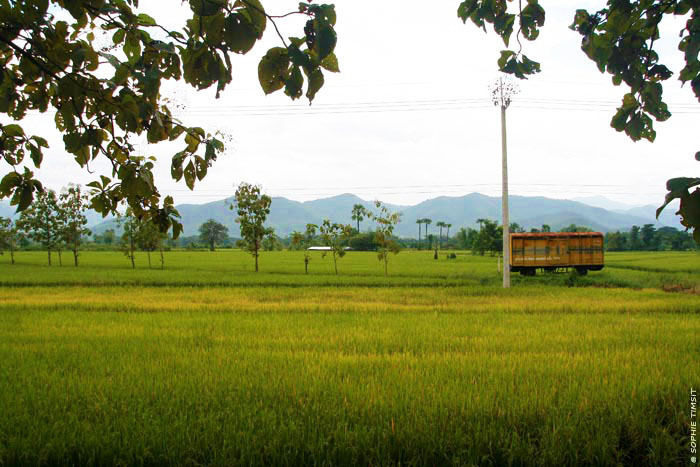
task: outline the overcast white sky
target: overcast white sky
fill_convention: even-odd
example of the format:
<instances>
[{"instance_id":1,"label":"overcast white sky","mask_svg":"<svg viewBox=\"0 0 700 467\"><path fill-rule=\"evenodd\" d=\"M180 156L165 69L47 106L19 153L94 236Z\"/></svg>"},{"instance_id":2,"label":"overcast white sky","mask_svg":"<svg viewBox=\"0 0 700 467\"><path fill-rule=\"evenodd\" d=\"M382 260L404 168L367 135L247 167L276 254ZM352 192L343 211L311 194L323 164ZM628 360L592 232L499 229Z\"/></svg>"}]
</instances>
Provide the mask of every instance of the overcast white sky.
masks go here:
<instances>
[{"instance_id":1,"label":"overcast white sky","mask_svg":"<svg viewBox=\"0 0 700 467\"><path fill-rule=\"evenodd\" d=\"M214 89L197 92L172 83L164 88L186 106L180 117L185 123L226 132L234 141L193 193L170 178L170 158L182 145L139 146L145 154L158 156L157 181L162 193L174 195L176 203L202 203L231 196L238 181L260 183L269 194L303 201L351 191L367 200L376 199L398 204L412 204L441 195L458 196L474 192L500 196L501 162L499 110L490 104L488 87L498 78L496 61L503 44L493 32L487 34L456 18L457 0L426 3L412 0L337 0L339 74L326 73L326 84L310 108L305 100L293 102L281 93L265 97L257 82L257 63L264 52L280 42L270 24L263 40L247 56L234 56L235 80L217 101ZM520 91L508 113L509 176L512 194L569 198L599 195L630 204L662 203L665 181L670 177L698 175L693 153L700 150L698 128L700 108L688 85L682 89L675 77L666 82L665 96L674 115L667 123L656 123L657 141L634 143L608 125L626 88L613 85L580 50L579 35L568 29L576 8L599 9L604 2L584 1L565 2L542 1L548 18L538 41L524 44L527 56L542 63L542 73L520 84ZM27 116L25 130L48 135L51 148L39 175L51 188L60 188L70 182L85 183L97 177L83 172L64 151L60 136L53 126L53 114ZM682 57L676 46L681 21L664 25L659 51L663 61L676 73L681 69ZM164 12L165 1L142 2L142 8L162 22L176 27L190 14L186 5L170 0ZM300 36L304 18L291 18L278 21L284 36ZM290 0L267 0L268 13L280 14L294 10L297 3Z\"/></svg>"}]
</instances>

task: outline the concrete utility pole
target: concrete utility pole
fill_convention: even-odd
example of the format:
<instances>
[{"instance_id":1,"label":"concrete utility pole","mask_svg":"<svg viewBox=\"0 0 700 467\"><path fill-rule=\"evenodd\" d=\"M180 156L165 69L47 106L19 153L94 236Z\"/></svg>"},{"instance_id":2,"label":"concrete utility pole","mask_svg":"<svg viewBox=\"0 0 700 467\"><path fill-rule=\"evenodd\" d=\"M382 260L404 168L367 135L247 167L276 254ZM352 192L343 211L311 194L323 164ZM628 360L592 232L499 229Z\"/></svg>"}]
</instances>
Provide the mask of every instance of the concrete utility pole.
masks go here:
<instances>
[{"instance_id":1,"label":"concrete utility pole","mask_svg":"<svg viewBox=\"0 0 700 467\"><path fill-rule=\"evenodd\" d=\"M513 96L518 92L517 87L500 77L498 81L491 89L492 99L495 106L500 106L501 110L502 154L502 213L503 235L503 288L510 288L510 248L509 239L510 235L509 228L508 187L507 156L506 115L506 111L510 104Z\"/></svg>"}]
</instances>

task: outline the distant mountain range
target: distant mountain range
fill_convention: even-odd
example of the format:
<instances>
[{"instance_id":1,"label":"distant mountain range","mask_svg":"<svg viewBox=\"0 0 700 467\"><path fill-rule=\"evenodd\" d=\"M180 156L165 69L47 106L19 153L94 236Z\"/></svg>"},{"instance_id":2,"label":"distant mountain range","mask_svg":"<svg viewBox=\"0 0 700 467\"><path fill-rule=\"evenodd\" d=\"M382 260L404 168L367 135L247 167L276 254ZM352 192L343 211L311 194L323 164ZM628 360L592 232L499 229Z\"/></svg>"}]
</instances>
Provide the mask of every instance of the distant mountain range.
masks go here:
<instances>
[{"instance_id":1,"label":"distant mountain range","mask_svg":"<svg viewBox=\"0 0 700 467\"><path fill-rule=\"evenodd\" d=\"M510 196L509 201L511 222L516 222L527 229L547 224L555 231L572 224L584 225L603 232L629 229L632 225L655 224L658 228L663 226L682 227L674 213L678 209L670 206L663 212L658 223L655 218L656 205L632 207L627 209L607 209L590 205L580 201L555 199L540 197ZM501 221L501 197L492 197L476 193L459 197L441 197L430 199L413 206L387 205L391 210L403 212L402 220L395 230L399 237L418 237L417 219L426 218L432 219L433 224L429 226L429 233L437 233L435 223L441 221L452 224L450 235L457 232L460 227L478 228L477 219L482 218ZM325 217L333 221L355 225L351 218L352 205L361 204L371 211L374 204L351 194L343 194L328 198L299 202L280 197L273 198L268 224L275 228L277 234L284 237L296 230L303 231L307 223L321 223ZM197 235L199 226L211 217L229 227L230 236L239 237L239 230L234 214L227 205L231 198L198 205L184 204L176 206L182 217L185 236ZM103 220L99 214L88 211L88 224L96 234L110 228L115 228L114 219ZM9 217L14 216L14 209L5 201L0 202L0 216ZM373 227L369 221L365 220L360 223L361 230ZM604 203L606 198L596 197L590 203L597 204ZM608 200L611 207L620 208L619 203Z\"/></svg>"},{"instance_id":2,"label":"distant mountain range","mask_svg":"<svg viewBox=\"0 0 700 467\"><path fill-rule=\"evenodd\" d=\"M668 207L658 223L655 219L656 206L633 207L626 211L613 211L575 201L539 197L509 196L510 222L516 222L527 229L547 224L555 231L572 224L584 225L598 231L628 230L631 226L652 223L659 227L666 226L681 227L674 213L676 209ZM388 205L391 210L403 212L402 220L395 230L399 237L418 237L417 218L432 218L433 224L429 226L429 233L437 233L436 222L441 221L452 224L450 235L457 232L460 227L478 228L477 219L483 218L501 221L501 197L492 197L476 193L459 197L441 197L430 199L413 206ZM325 217L333 221L355 225L351 218L353 204L361 204L368 209L373 210L373 203L362 199L352 194L343 194L338 196L303 202L299 202L280 197L273 198L267 224L275 228L277 234L284 237L296 230L303 231L307 223L321 223ZM227 206L230 198L199 205L185 204L176 206L182 217L185 236L196 235L201 224L211 218L227 226L232 237L240 236L234 213ZM96 234L115 227L113 219L91 227ZM365 219L360 225L362 231L374 226Z\"/></svg>"}]
</instances>

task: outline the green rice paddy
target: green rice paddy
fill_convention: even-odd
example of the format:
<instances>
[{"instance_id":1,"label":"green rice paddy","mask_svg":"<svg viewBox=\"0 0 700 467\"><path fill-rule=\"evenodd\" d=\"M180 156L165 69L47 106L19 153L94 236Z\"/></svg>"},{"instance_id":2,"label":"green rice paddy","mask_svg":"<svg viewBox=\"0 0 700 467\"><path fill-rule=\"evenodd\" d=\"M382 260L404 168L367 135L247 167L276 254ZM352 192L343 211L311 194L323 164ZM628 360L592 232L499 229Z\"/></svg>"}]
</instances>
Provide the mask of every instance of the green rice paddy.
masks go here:
<instances>
[{"instance_id":1,"label":"green rice paddy","mask_svg":"<svg viewBox=\"0 0 700 467\"><path fill-rule=\"evenodd\" d=\"M145 253L137 257L137 270L118 252L85 252L80 266L46 267L46 253L20 252L13 267L5 255L0 261L0 465L690 465L690 390L700 388L700 256L697 252L607 254L605 270L582 277L562 273L514 278L512 290L501 290L496 258L459 254L456 260L433 260L431 252L406 251L390 259L388 278L374 254L351 252L339 262L339 276L333 273L332 258L314 257L305 276L302 252L264 252L256 275L250 256L236 250L216 252L166 252L164 270L148 268Z\"/></svg>"}]
</instances>

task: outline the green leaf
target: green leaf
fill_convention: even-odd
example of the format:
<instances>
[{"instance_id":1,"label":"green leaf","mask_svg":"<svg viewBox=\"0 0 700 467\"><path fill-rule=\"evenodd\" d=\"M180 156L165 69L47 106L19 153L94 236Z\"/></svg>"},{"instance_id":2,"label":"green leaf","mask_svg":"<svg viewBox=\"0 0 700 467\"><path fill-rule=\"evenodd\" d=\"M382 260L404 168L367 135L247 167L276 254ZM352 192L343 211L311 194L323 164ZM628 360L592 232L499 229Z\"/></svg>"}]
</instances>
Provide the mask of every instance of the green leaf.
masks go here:
<instances>
[{"instance_id":1,"label":"green leaf","mask_svg":"<svg viewBox=\"0 0 700 467\"><path fill-rule=\"evenodd\" d=\"M138 24L144 26L154 26L156 25L156 21L150 16L146 14L142 13L143 14L139 14L136 18Z\"/></svg>"},{"instance_id":2,"label":"green leaf","mask_svg":"<svg viewBox=\"0 0 700 467\"><path fill-rule=\"evenodd\" d=\"M194 164L191 159L184 170L184 174L185 182L189 189L193 190L195 183L196 174L196 170Z\"/></svg>"},{"instance_id":3,"label":"green leaf","mask_svg":"<svg viewBox=\"0 0 700 467\"><path fill-rule=\"evenodd\" d=\"M503 70L506 66L506 64L517 54L513 51L509 50L502 50L500 53L500 57L498 60L498 65L499 69Z\"/></svg>"},{"instance_id":4,"label":"green leaf","mask_svg":"<svg viewBox=\"0 0 700 467\"><path fill-rule=\"evenodd\" d=\"M678 213L682 218L682 224L689 228L693 228L697 231L700 230L700 189L698 189L688 195L683 196L682 195Z\"/></svg>"},{"instance_id":5,"label":"green leaf","mask_svg":"<svg viewBox=\"0 0 700 467\"><path fill-rule=\"evenodd\" d=\"M288 51L284 48L276 47L269 50L261 60L258 67L258 76L260 84L265 94L269 94L282 88L285 84L285 80L288 74L289 60Z\"/></svg>"},{"instance_id":6,"label":"green leaf","mask_svg":"<svg viewBox=\"0 0 700 467\"><path fill-rule=\"evenodd\" d=\"M10 124L8 125L3 125L2 127L2 131L6 136L13 137L20 137L24 136L24 132L21 126L16 124Z\"/></svg>"},{"instance_id":7,"label":"green leaf","mask_svg":"<svg viewBox=\"0 0 700 467\"><path fill-rule=\"evenodd\" d=\"M187 149L186 149L188 152L192 153L196 152L199 146L200 142L200 140L195 136L188 132L185 137L185 142L187 145Z\"/></svg>"},{"instance_id":8,"label":"green leaf","mask_svg":"<svg viewBox=\"0 0 700 467\"><path fill-rule=\"evenodd\" d=\"M40 147L49 148L47 140L41 137L37 136L32 136L31 139L33 139L37 144Z\"/></svg>"},{"instance_id":9,"label":"green leaf","mask_svg":"<svg viewBox=\"0 0 700 467\"><path fill-rule=\"evenodd\" d=\"M112 38L114 44L120 44L124 40L126 32L125 29L124 29L119 28L114 34Z\"/></svg>"},{"instance_id":10,"label":"green leaf","mask_svg":"<svg viewBox=\"0 0 700 467\"><path fill-rule=\"evenodd\" d=\"M337 36L332 26L319 22L317 19L314 23L316 36L313 49L317 53L318 57L321 61L334 51L335 46L337 42Z\"/></svg>"},{"instance_id":11,"label":"green leaf","mask_svg":"<svg viewBox=\"0 0 700 467\"><path fill-rule=\"evenodd\" d=\"M335 54L332 53L327 56L321 61L321 66L325 69L331 72L340 72L339 67L338 60Z\"/></svg>"},{"instance_id":12,"label":"green leaf","mask_svg":"<svg viewBox=\"0 0 700 467\"><path fill-rule=\"evenodd\" d=\"M298 66L294 66L292 70L290 77L286 79L285 84L285 94L289 96L293 99L301 98L302 92L303 82L303 77L301 72Z\"/></svg>"},{"instance_id":13,"label":"green leaf","mask_svg":"<svg viewBox=\"0 0 700 467\"><path fill-rule=\"evenodd\" d=\"M687 192L690 188L695 186L700 185L700 178L680 177L676 178L670 179L667 182L666 187L669 192Z\"/></svg>"},{"instance_id":14,"label":"green leaf","mask_svg":"<svg viewBox=\"0 0 700 467\"><path fill-rule=\"evenodd\" d=\"M643 123L640 114L633 114L632 117L627 124L625 128L626 133L628 134L633 141L637 141L641 139L643 129L644 129Z\"/></svg>"},{"instance_id":15,"label":"green leaf","mask_svg":"<svg viewBox=\"0 0 700 467\"><path fill-rule=\"evenodd\" d=\"M198 180L200 180L200 181L206 176L208 168L208 164L203 158L199 156L195 156L196 175Z\"/></svg>"},{"instance_id":16,"label":"green leaf","mask_svg":"<svg viewBox=\"0 0 700 467\"><path fill-rule=\"evenodd\" d=\"M124 52L127 57L129 63L133 65L140 58L141 54L141 45L140 41L136 38L134 36L130 35L124 44L123 49Z\"/></svg>"},{"instance_id":17,"label":"green leaf","mask_svg":"<svg viewBox=\"0 0 700 467\"><path fill-rule=\"evenodd\" d=\"M624 109L623 107L618 108L616 113L613 117L610 124L616 131L620 132L624 130L627 123L627 119L630 113L631 112Z\"/></svg>"},{"instance_id":18,"label":"green leaf","mask_svg":"<svg viewBox=\"0 0 700 467\"><path fill-rule=\"evenodd\" d=\"M320 90L324 83L324 77L322 72L320 69L316 69L310 74L309 79L308 86L306 96L310 101L314 101L313 100L317 92Z\"/></svg>"},{"instance_id":19,"label":"green leaf","mask_svg":"<svg viewBox=\"0 0 700 467\"><path fill-rule=\"evenodd\" d=\"M226 0L189 0L191 10L197 15L202 16L210 16L215 14L220 11L227 2Z\"/></svg>"},{"instance_id":20,"label":"green leaf","mask_svg":"<svg viewBox=\"0 0 700 467\"><path fill-rule=\"evenodd\" d=\"M30 206L33 200L33 189L30 185L25 185L24 187L16 191L11 204L17 205L17 212L23 211ZM19 194L19 197L16 195Z\"/></svg>"},{"instance_id":21,"label":"green leaf","mask_svg":"<svg viewBox=\"0 0 700 467\"><path fill-rule=\"evenodd\" d=\"M245 9L249 16L252 24L257 32L257 38L261 39L266 28L267 17L266 17L264 8L263 7L259 0L246 0L245 4L246 8ZM237 1L236 4L239 5L244 2Z\"/></svg>"},{"instance_id":22,"label":"green leaf","mask_svg":"<svg viewBox=\"0 0 700 467\"><path fill-rule=\"evenodd\" d=\"M21 183L22 177L18 173L14 172L10 172L5 175L0 183L0 194L4 197L8 196L11 192L13 188L17 186Z\"/></svg>"},{"instance_id":23,"label":"green leaf","mask_svg":"<svg viewBox=\"0 0 700 467\"><path fill-rule=\"evenodd\" d=\"M224 34L224 39L226 43L235 53L244 54L251 50L255 43L258 37L257 32L253 24L242 15L238 13L233 13L226 18Z\"/></svg>"},{"instance_id":24,"label":"green leaf","mask_svg":"<svg viewBox=\"0 0 700 467\"><path fill-rule=\"evenodd\" d=\"M460 19L462 19L463 23L466 23L470 16L475 12L478 7L478 0L467 0L460 3L458 9L457 14Z\"/></svg>"},{"instance_id":25,"label":"green leaf","mask_svg":"<svg viewBox=\"0 0 700 467\"><path fill-rule=\"evenodd\" d=\"M35 167L39 168L43 160L43 154L39 147L30 144L28 147L30 152L30 156L35 166Z\"/></svg>"}]
</instances>

